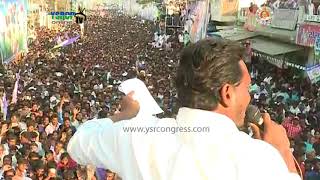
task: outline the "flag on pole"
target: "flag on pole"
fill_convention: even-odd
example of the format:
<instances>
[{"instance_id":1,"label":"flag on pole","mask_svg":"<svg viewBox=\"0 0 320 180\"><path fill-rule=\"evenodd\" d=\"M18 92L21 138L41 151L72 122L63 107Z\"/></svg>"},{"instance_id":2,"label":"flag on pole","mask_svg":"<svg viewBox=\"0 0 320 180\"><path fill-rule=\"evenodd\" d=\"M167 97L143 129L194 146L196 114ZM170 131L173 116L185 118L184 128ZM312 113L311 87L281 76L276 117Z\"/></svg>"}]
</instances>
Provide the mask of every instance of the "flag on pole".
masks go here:
<instances>
[{"instance_id":1,"label":"flag on pole","mask_svg":"<svg viewBox=\"0 0 320 180\"><path fill-rule=\"evenodd\" d=\"M64 41L61 43L53 47L53 49L54 49L62 47L69 45L73 43L78 39L79 39L80 36L79 35L77 36Z\"/></svg>"}]
</instances>

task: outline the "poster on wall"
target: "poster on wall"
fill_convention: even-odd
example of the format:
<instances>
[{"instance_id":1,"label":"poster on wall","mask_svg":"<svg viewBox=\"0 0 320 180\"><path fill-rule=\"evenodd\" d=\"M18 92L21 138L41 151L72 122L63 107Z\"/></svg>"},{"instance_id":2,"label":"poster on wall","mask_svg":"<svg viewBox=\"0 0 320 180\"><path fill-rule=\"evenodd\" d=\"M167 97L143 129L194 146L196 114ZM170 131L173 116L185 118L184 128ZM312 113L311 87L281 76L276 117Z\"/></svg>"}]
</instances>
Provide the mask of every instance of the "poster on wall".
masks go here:
<instances>
[{"instance_id":1,"label":"poster on wall","mask_svg":"<svg viewBox=\"0 0 320 180\"><path fill-rule=\"evenodd\" d=\"M20 51L27 49L27 0L7 0L0 2L0 54L1 62L5 63L9 61L15 57Z\"/></svg>"},{"instance_id":2,"label":"poster on wall","mask_svg":"<svg viewBox=\"0 0 320 180\"><path fill-rule=\"evenodd\" d=\"M300 26L298 27L296 39L296 43L299 45L311 47L314 47L315 41L317 36L318 37L320 34L320 26L316 24L300 24Z\"/></svg>"},{"instance_id":3,"label":"poster on wall","mask_svg":"<svg viewBox=\"0 0 320 180\"><path fill-rule=\"evenodd\" d=\"M298 22L299 11L294 9L275 9L273 13L273 17L271 25L272 27L284 29L291 30L295 30L296 28L297 20Z\"/></svg>"},{"instance_id":4,"label":"poster on wall","mask_svg":"<svg viewBox=\"0 0 320 180\"><path fill-rule=\"evenodd\" d=\"M209 21L209 4L208 0L201 0L203 1L198 1L194 2L191 14L195 15L194 16L192 25L191 25L189 33L190 35L191 42L195 43L196 42L206 37L207 25Z\"/></svg>"},{"instance_id":5,"label":"poster on wall","mask_svg":"<svg viewBox=\"0 0 320 180\"><path fill-rule=\"evenodd\" d=\"M307 73L309 77L311 82L314 83L318 83L316 82L320 81L320 64L318 65L316 65L307 69Z\"/></svg>"},{"instance_id":6,"label":"poster on wall","mask_svg":"<svg viewBox=\"0 0 320 180\"><path fill-rule=\"evenodd\" d=\"M315 59L318 63L320 60L320 35L318 35L315 41L314 47Z\"/></svg>"},{"instance_id":7,"label":"poster on wall","mask_svg":"<svg viewBox=\"0 0 320 180\"><path fill-rule=\"evenodd\" d=\"M221 0L222 2L221 1L222 6L221 13L222 16L235 16L237 15L239 2L238 0Z\"/></svg>"},{"instance_id":8,"label":"poster on wall","mask_svg":"<svg viewBox=\"0 0 320 180\"><path fill-rule=\"evenodd\" d=\"M234 21L236 19L238 11L239 5L239 0L213 0L215 1L210 1L211 5L211 20L226 22Z\"/></svg>"},{"instance_id":9,"label":"poster on wall","mask_svg":"<svg viewBox=\"0 0 320 180\"><path fill-rule=\"evenodd\" d=\"M273 13L272 9L266 6L262 6L264 7L259 8L256 13L257 22L263 26L267 26L271 24L272 20Z\"/></svg>"}]
</instances>

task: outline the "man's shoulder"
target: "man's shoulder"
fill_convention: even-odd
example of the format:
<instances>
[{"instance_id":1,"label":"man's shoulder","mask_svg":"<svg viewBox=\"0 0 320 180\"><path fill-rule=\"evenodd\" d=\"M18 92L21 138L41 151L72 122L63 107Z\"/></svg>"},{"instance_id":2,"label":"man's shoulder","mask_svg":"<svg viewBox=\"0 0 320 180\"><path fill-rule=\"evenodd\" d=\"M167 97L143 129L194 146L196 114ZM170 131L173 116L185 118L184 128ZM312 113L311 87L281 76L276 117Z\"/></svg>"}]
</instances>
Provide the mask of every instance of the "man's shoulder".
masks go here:
<instances>
[{"instance_id":1,"label":"man's shoulder","mask_svg":"<svg viewBox=\"0 0 320 180\"><path fill-rule=\"evenodd\" d=\"M241 132L233 134L229 140L232 141L228 143L233 143L232 146L236 146L238 148L235 148L236 151L241 153L245 153L252 152L254 154L258 154L262 153L267 154L279 155L274 147L266 142L261 140L255 139L243 132Z\"/></svg>"}]
</instances>

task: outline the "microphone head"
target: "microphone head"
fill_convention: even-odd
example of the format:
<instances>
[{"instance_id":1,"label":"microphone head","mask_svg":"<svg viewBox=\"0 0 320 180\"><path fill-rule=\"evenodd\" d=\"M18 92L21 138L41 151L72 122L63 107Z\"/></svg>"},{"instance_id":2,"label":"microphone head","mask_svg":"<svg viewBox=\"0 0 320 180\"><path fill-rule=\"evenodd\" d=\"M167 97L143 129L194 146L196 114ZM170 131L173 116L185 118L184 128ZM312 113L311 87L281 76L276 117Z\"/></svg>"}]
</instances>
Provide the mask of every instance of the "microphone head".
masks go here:
<instances>
[{"instance_id":1,"label":"microphone head","mask_svg":"<svg viewBox=\"0 0 320 180\"><path fill-rule=\"evenodd\" d=\"M262 116L258 107L253 105L249 105L247 108L245 117L245 121L251 123L258 125L262 125L263 124L263 120Z\"/></svg>"}]
</instances>

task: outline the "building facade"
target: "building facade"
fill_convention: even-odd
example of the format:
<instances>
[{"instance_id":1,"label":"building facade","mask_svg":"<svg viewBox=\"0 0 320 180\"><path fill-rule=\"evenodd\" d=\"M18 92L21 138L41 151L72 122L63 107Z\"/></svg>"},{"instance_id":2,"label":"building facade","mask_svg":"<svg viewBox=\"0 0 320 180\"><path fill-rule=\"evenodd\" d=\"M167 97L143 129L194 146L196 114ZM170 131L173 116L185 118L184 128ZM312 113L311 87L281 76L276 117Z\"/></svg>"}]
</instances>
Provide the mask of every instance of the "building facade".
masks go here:
<instances>
[{"instance_id":1,"label":"building facade","mask_svg":"<svg viewBox=\"0 0 320 180\"><path fill-rule=\"evenodd\" d=\"M305 69L320 63L319 55L320 45L320 9L319 5L312 4L314 5L307 4L303 6L300 4L290 5L286 4L279 7L275 7L275 2L269 1L269 4L255 5L251 4L251 7L240 7L236 19L235 25L228 29L217 32L216 34L224 38L236 41L240 41L248 47L252 49L252 54L273 64L280 68L292 67L300 69ZM309 7L313 5L313 9Z\"/></svg>"}]
</instances>

